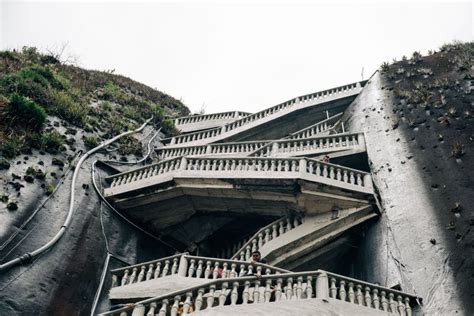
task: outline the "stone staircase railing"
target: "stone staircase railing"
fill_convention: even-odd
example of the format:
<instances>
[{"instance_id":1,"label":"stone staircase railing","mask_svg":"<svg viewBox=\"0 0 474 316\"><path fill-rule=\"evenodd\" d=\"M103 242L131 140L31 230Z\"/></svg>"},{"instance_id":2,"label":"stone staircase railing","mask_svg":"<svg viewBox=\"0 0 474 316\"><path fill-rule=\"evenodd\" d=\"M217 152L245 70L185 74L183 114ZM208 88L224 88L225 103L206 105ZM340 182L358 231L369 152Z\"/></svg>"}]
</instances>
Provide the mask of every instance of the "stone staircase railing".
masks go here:
<instances>
[{"instance_id":1,"label":"stone staircase railing","mask_svg":"<svg viewBox=\"0 0 474 316\"><path fill-rule=\"evenodd\" d=\"M164 160L181 156L217 156L221 157L226 155L235 156L275 157L280 155L289 156L296 156L301 155L320 150L323 151L332 150L351 149L358 146L364 147L365 145L363 133L347 133L343 134L336 134L317 137L263 141L254 141L210 144L198 146L192 146L173 148L162 147L158 151L160 159Z\"/></svg>"},{"instance_id":2,"label":"stone staircase railing","mask_svg":"<svg viewBox=\"0 0 474 316\"><path fill-rule=\"evenodd\" d=\"M252 156L263 157L277 157L281 156L288 157L292 157L306 155L313 155L319 153L328 153L331 151L347 150L359 148L365 150L365 142L363 133L345 133L343 134L336 134L324 136L307 138L287 139L272 141L271 145L258 149L250 155Z\"/></svg>"},{"instance_id":3,"label":"stone staircase railing","mask_svg":"<svg viewBox=\"0 0 474 316\"><path fill-rule=\"evenodd\" d=\"M208 283L173 292L168 294L144 300L119 309L101 314L106 315L134 316L157 315L161 316L170 315L187 314L197 311L209 309L218 306L230 305L267 304L272 302L300 300L302 305L306 299L318 298L328 303L340 301L402 316L411 316L419 304L419 299L415 296L385 287L321 270L314 271L266 275L260 277L252 276L224 279L217 279Z\"/></svg>"},{"instance_id":4,"label":"stone staircase railing","mask_svg":"<svg viewBox=\"0 0 474 316\"><path fill-rule=\"evenodd\" d=\"M309 181L322 183L346 189L373 194L373 187L370 173L337 165L306 158L263 158L259 157L237 158L205 158L184 157L173 159L122 173L106 178L111 187L105 189L105 195L108 196L125 192L130 189L132 184L135 189L137 185L152 185L169 181L176 177L199 178L257 178L280 179L292 179L299 178Z\"/></svg>"},{"instance_id":5,"label":"stone staircase railing","mask_svg":"<svg viewBox=\"0 0 474 316\"><path fill-rule=\"evenodd\" d=\"M238 248L233 252L232 260L250 260L252 252L259 251L262 247L264 245L270 241L283 235L293 229L297 227L303 223L303 217L295 215L281 218L273 222L262 228L253 235L250 239L245 242L241 241L241 242L237 244L237 248L236 246L230 248L232 249Z\"/></svg>"},{"instance_id":6,"label":"stone staircase railing","mask_svg":"<svg viewBox=\"0 0 474 316\"><path fill-rule=\"evenodd\" d=\"M232 260L216 258L193 256L185 253L163 258L126 267L112 270L112 287L124 286L160 278L172 275L177 275L187 277L206 279L231 278L254 274L265 275L290 272L287 270L260 263L252 264L246 261Z\"/></svg>"},{"instance_id":7,"label":"stone staircase railing","mask_svg":"<svg viewBox=\"0 0 474 316\"><path fill-rule=\"evenodd\" d=\"M313 103L330 101L359 93L362 89L361 82L357 82L339 87L298 97L256 113L247 116L233 122L220 127L198 132L175 136L170 139L169 146L174 146L202 140L208 139L207 143L218 139L213 139L220 135L237 129L251 123L267 117L281 111L293 109L294 107L303 108Z\"/></svg>"},{"instance_id":8,"label":"stone staircase railing","mask_svg":"<svg viewBox=\"0 0 474 316\"><path fill-rule=\"evenodd\" d=\"M312 137L321 133L326 132L333 130L338 123L343 114L344 113L339 113L324 120L311 125L289 135L284 139L294 139L307 138Z\"/></svg>"},{"instance_id":9,"label":"stone staircase railing","mask_svg":"<svg viewBox=\"0 0 474 316\"><path fill-rule=\"evenodd\" d=\"M230 112L225 112L209 114L193 115L180 117L174 120L175 126L176 128L185 132L194 129L201 129L205 128L206 124L212 124L216 126L221 126L226 124L230 121L234 121L250 115L250 113L238 111L228 111Z\"/></svg>"}]
</instances>

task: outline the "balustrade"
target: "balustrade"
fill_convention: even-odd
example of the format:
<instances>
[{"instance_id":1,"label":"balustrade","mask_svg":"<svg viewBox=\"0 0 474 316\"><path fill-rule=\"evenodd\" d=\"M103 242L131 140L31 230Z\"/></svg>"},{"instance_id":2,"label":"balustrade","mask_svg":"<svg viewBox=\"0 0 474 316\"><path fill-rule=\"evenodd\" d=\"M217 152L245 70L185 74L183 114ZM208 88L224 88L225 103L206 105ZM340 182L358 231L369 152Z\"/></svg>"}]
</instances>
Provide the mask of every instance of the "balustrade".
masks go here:
<instances>
[{"instance_id":1,"label":"balustrade","mask_svg":"<svg viewBox=\"0 0 474 316\"><path fill-rule=\"evenodd\" d=\"M292 177L301 177L311 181L318 181L335 185L349 186L354 189L363 188L363 191L372 191L372 183L370 174L365 172L337 165L306 158L263 158L259 157L239 158L206 158L185 157L164 161L163 162L120 174L107 178L107 181L111 182L111 188L153 177L163 174L177 172L181 175L192 176L203 176L207 173L212 172L220 176L229 176L242 178L259 175L266 178L271 177L275 178L291 176Z\"/></svg>"},{"instance_id":2,"label":"balustrade","mask_svg":"<svg viewBox=\"0 0 474 316\"><path fill-rule=\"evenodd\" d=\"M368 308L405 316L411 316L418 303L418 298L409 294L366 282L331 273L321 270L314 271L263 275L259 277L251 276L234 277L212 280L208 283L192 287L157 297L144 300L130 306L101 314L104 315L118 315L123 316L127 315L144 316L147 311L150 316L158 310L160 315L176 315L179 306L183 306L187 313L212 308L216 306L257 304L291 300L301 300L303 305L305 300L314 298L327 300L331 303L330 299L342 301Z\"/></svg>"},{"instance_id":3,"label":"balustrade","mask_svg":"<svg viewBox=\"0 0 474 316\"><path fill-rule=\"evenodd\" d=\"M220 127L183 135L176 136L171 139L170 145L181 144L198 140L215 137L243 126L246 124L250 123L274 114L283 110L286 110L298 105L304 106L309 102L313 102L323 98L328 98L341 97L348 94L359 92L361 88L361 83L355 83L327 90L298 97L275 106L271 107L259 112L245 116L233 122ZM305 137L311 136L310 134Z\"/></svg>"},{"instance_id":4,"label":"balustrade","mask_svg":"<svg viewBox=\"0 0 474 316\"><path fill-rule=\"evenodd\" d=\"M237 249L239 250L232 252L234 253L232 257L233 260L239 260L243 261L250 260L252 252L256 251L260 251L263 246L272 240L280 236L297 227L303 223L303 217L296 215L289 217L284 217L273 222L257 231L253 236L244 243L241 242L236 244L238 245L243 244ZM235 248L234 245L229 248Z\"/></svg>"},{"instance_id":5,"label":"balustrade","mask_svg":"<svg viewBox=\"0 0 474 316\"><path fill-rule=\"evenodd\" d=\"M251 275L255 273L261 275L267 275L279 273L285 273L289 271L260 263L254 264L244 261L194 256L183 254L176 255L118 269L112 270L112 287L123 286L177 274L178 276L206 279L232 278L240 276Z\"/></svg>"}]
</instances>

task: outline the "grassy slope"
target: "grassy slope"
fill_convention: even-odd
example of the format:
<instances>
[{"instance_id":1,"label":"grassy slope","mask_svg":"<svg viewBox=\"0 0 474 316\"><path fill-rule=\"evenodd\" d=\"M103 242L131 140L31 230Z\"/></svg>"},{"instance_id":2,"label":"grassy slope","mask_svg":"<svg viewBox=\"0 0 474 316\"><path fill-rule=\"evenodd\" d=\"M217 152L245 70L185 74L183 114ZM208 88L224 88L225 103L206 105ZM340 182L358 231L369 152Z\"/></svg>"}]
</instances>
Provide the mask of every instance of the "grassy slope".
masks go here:
<instances>
[{"instance_id":1,"label":"grassy slope","mask_svg":"<svg viewBox=\"0 0 474 316\"><path fill-rule=\"evenodd\" d=\"M32 147L40 149L54 154L64 149L62 145L68 140L64 134L56 132L54 126L49 128L43 124L38 128L33 128L31 123L35 118L28 119L25 114L10 106L12 93L31 99L37 107L44 109L47 114L61 119L61 124L70 129L81 129L92 135L84 137L84 145L91 146L105 138L109 138L125 130L139 125L154 114L156 127L162 126L166 134L175 133L172 122L164 117L189 114L189 110L178 100L138 82L122 76L104 72L87 70L77 67L63 64L53 56L41 54L34 48L24 48L21 52L9 51L0 52L0 143L0 150L3 157L9 160L21 153L28 153Z\"/></svg>"}]
</instances>

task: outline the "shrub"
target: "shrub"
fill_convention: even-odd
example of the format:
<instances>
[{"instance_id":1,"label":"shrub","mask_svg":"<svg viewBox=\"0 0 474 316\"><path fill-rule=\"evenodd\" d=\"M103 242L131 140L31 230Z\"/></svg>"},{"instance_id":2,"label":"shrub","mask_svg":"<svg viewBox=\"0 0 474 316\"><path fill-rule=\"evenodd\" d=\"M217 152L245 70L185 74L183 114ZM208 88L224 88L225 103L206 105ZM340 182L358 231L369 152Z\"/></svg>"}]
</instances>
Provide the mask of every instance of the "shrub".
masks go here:
<instances>
[{"instance_id":1,"label":"shrub","mask_svg":"<svg viewBox=\"0 0 474 316\"><path fill-rule=\"evenodd\" d=\"M87 116L89 112L88 106L85 106L76 101L72 96L65 91L57 90L51 90L51 95L53 102L51 110L52 113L57 115L72 124L79 126L84 126L87 120Z\"/></svg>"},{"instance_id":2,"label":"shrub","mask_svg":"<svg viewBox=\"0 0 474 316\"><path fill-rule=\"evenodd\" d=\"M51 86L55 88L61 89L65 87L59 82L51 71L43 66L35 65L36 66L27 67L20 70L18 74L20 78L33 81L39 83L45 87Z\"/></svg>"},{"instance_id":3,"label":"shrub","mask_svg":"<svg viewBox=\"0 0 474 316\"><path fill-rule=\"evenodd\" d=\"M9 159L13 158L20 153L21 150L24 145L24 141L21 138L17 137L13 137L9 139L8 139L3 143L0 146L0 150L2 154L5 158Z\"/></svg>"},{"instance_id":4,"label":"shrub","mask_svg":"<svg viewBox=\"0 0 474 316\"><path fill-rule=\"evenodd\" d=\"M59 133L55 130L44 133L40 135L35 135L31 141L31 145L36 148L40 149L52 154L57 154L64 143L64 137Z\"/></svg>"},{"instance_id":5,"label":"shrub","mask_svg":"<svg viewBox=\"0 0 474 316\"><path fill-rule=\"evenodd\" d=\"M121 98L122 94L119 86L114 83L111 81L107 81L104 87L104 97L107 99L112 100L116 100Z\"/></svg>"},{"instance_id":6,"label":"shrub","mask_svg":"<svg viewBox=\"0 0 474 316\"><path fill-rule=\"evenodd\" d=\"M99 144L99 140L97 137L93 136L86 136L82 138L84 139L83 140L84 144L87 149L91 149L97 147Z\"/></svg>"},{"instance_id":7,"label":"shrub","mask_svg":"<svg viewBox=\"0 0 474 316\"><path fill-rule=\"evenodd\" d=\"M43 126L46 120L47 116L45 110L30 99L24 97L14 93L9 98L9 102L6 108L7 117L10 121L9 122L10 125L22 125L28 128L36 130L40 130Z\"/></svg>"},{"instance_id":8,"label":"shrub","mask_svg":"<svg viewBox=\"0 0 474 316\"><path fill-rule=\"evenodd\" d=\"M389 66L388 62L384 62L380 67L381 72L384 73L388 72L389 70Z\"/></svg>"}]
</instances>

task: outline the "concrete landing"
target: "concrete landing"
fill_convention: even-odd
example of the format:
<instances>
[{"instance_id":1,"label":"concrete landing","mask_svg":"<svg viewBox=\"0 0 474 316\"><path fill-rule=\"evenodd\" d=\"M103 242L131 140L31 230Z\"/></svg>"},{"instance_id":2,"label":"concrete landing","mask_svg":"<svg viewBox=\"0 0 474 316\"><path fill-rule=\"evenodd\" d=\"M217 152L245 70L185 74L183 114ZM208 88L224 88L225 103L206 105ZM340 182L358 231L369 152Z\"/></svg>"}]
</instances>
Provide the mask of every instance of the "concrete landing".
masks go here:
<instances>
[{"instance_id":1,"label":"concrete landing","mask_svg":"<svg viewBox=\"0 0 474 316\"><path fill-rule=\"evenodd\" d=\"M326 300L318 299L309 299L275 302L259 304L239 305L215 307L211 309L191 313L194 315L217 315L236 316L249 315L258 316L263 315L294 316L312 316L316 315L321 316L338 316L342 315L359 316L367 316L394 315L383 311L365 307L350 303L330 298Z\"/></svg>"},{"instance_id":2,"label":"concrete landing","mask_svg":"<svg viewBox=\"0 0 474 316\"><path fill-rule=\"evenodd\" d=\"M211 280L202 278L193 278L176 275L171 275L155 279L154 279L129 285L111 288L109 295L110 300L118 300L141 299L164 295L168 293L207 283Z\"/></svg>"}]
</instances>

